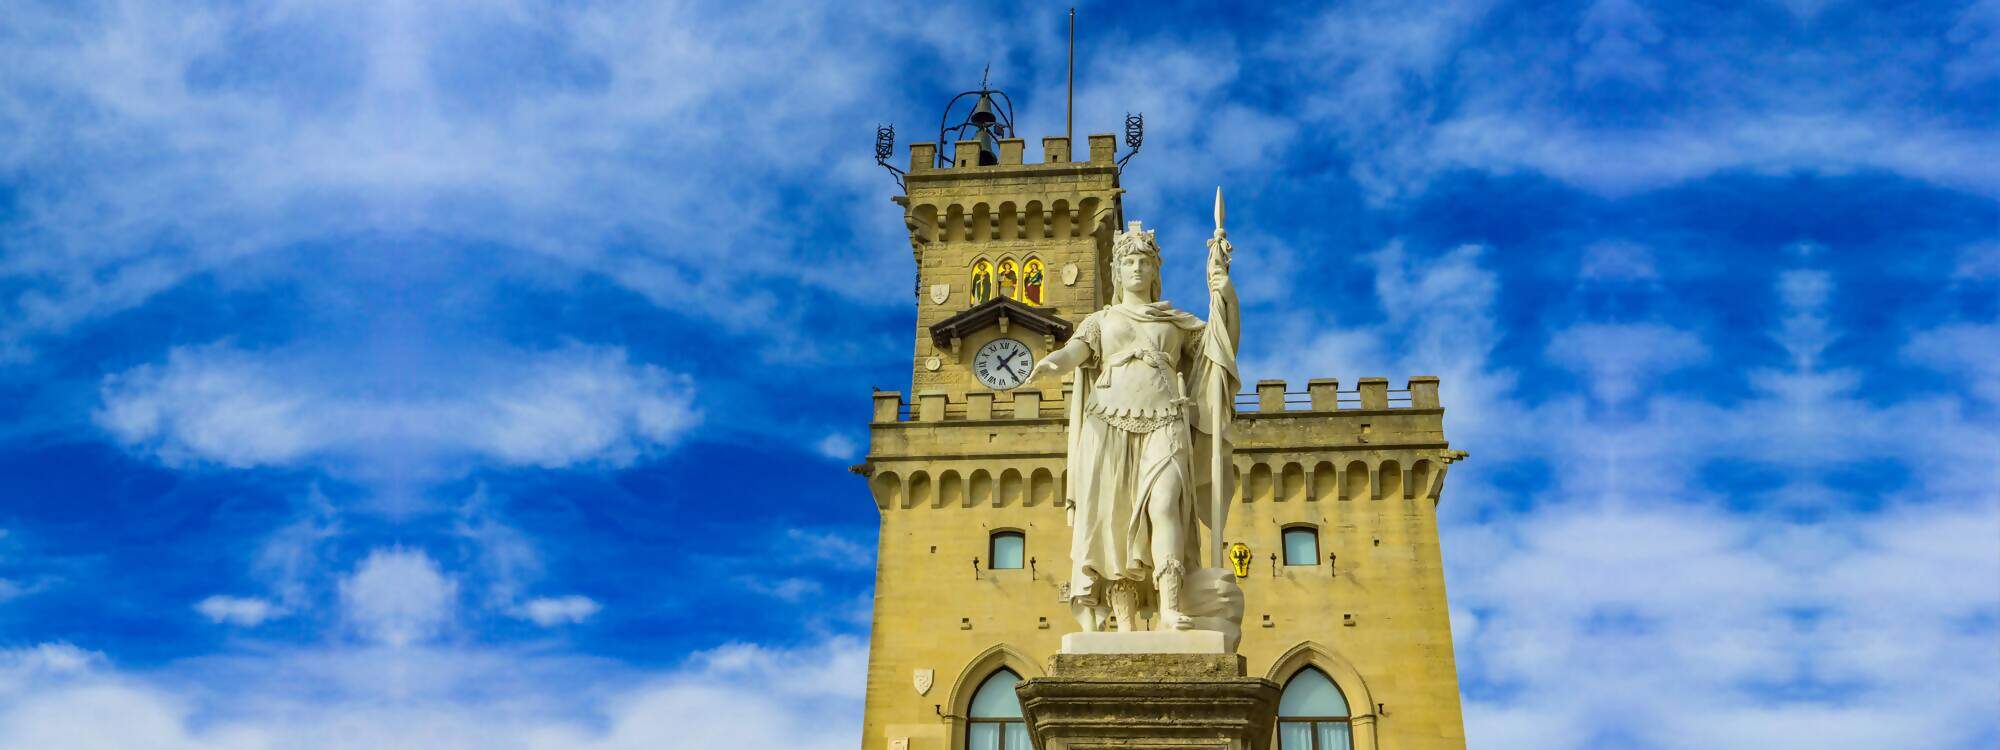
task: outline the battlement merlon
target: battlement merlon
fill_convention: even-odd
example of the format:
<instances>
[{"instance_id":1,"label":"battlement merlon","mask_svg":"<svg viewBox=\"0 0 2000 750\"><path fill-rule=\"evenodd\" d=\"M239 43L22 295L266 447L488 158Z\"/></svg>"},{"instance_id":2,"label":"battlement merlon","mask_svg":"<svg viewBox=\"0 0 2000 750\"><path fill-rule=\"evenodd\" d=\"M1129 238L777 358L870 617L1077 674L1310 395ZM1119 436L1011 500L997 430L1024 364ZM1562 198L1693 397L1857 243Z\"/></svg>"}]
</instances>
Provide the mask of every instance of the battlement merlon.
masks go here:
<instances>
[{"instance_id":1,"label":"battlement merlon","mask_svg":"<svg viewBox=\"0 0 2000 750\"><path fill-rule=\"evenodd\" d=\"M1043 138L1043 162L1031 165L1025 163L1025 140L1018 138L999 139L998 164L984 165L979 164L980 144L975 140L954 141L949 167L937 166L938 143L918 142L910 145L910 167L907 176L918 181L973 177L990 177L998 174L1017 173L1045 174L1070 170L1091 172L1100 171L1116 172L1116 137L1111 134L1095 134L1088 137L1089 159L1081 162L1072 161L1070 138L1053 136Z\"/></svg>"},{"instance_id":2,"label":"battlement merlon","mask_svg":"<svg viewBox=\"0 0 2000 750\"><path fill-rule=\"evenodd\" d=\"M1284 381L1265 380L1237 398L1237 419L1231 430L1234 459L1248 497L1398 497L1438 502L1449 465L1466 456L1446 441L1436 376L1415 376L1401 390L1391 389L1387 378L1364 378L1351 390L1341 390L1336 379L1313 379L1303 391L1287 391ZM1001 477L1010 470L1029 479L1027 497L1035 497L1040 477L1061 478L1065 466L1069 384L1050 391L972 392L962 395L939 391L920 391L910 403L895 391L876 391L867 458L852 470L870 478L880 509L960 506L961 501L983 503L992 500L978 481L959 489L953 478ZM935 498L897 483L920 474L936 479ZM1002 432L1010 437L1004 445L991 439Z\"/></svg>"},{"instance_id":3,"label":"battlement merlon","mask_svg":"<svg viewBox=\"0 0 2000 750\"><path fill-rule=\"evenodd\" d=\"M907 193L891 199L903 208L914 256L921 262L925 245L932 243L1093 238L1106 247L1122 218L1116 140L1110 133L1090 136L1090 159L1072 162L1068 137L1043 138L1043 163L1024 163L1024 140L1001 138L997 164L979 165L977 140L958 141L951 166L937 167L937 143L911 143L911 168L905 177Z\"/></svg>"},{"instance_id":4,"label":"battlement merlon","mask_svg":"<svg viewBox=\"0 0 2000 750\"><path fill-rule=\"evenodd\" d=\"M1443 414L1439 393L1439 379L1435 376L1411 376L1402 390L1390 389L1387 377L1360 378L1354 390L1341 390L1337 379L1309 379L1306 391L1289 391L1285 380L1259 380L1250 392L1238 394L1236 404L1239 416L1266 414L1300 414L1320 412L1362 413L1371 412ZM900 392L879 390L874 391L872 423L965 421L970 420L1059 418L1064 415L1070 386L1066 382L1053 400L1040 390L968 393L963 401L952 401L944 391L918 391L913 401L904 401Z\"/></svg>"}]
</instances>

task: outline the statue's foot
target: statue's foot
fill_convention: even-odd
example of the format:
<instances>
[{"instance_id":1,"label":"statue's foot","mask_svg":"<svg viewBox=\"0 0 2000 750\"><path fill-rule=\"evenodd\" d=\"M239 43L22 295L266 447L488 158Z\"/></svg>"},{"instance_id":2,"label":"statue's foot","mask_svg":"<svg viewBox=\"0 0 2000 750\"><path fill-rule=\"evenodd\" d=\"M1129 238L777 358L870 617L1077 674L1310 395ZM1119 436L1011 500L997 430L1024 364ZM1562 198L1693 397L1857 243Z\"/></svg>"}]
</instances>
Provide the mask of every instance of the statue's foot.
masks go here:
<instances>
[{"instance_id":1,"label":"statue's foot","mask_svg":"<svg viewBox=\"0 0 2000 750\"><path fill-rule=\"evenodd\" d=\"M1136 582L1128 580L1120 580L1113 582L1111 588L1112 612L1121 632L1136 632L1139 607L1139 598L1141 593Z\"/></svg>"}]
</instances>

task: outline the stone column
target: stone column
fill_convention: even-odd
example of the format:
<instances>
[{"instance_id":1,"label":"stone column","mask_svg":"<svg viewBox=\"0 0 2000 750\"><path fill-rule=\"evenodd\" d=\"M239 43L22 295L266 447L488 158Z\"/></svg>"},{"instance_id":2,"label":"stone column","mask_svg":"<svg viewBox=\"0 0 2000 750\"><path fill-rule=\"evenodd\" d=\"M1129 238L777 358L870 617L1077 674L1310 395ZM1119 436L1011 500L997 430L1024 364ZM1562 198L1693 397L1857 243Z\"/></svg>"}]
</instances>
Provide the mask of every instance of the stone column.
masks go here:
<instances>
[{"instance_id":1,"label":"stone column","mask_svg":"<svg viewBox=\"0 0 2000 750\"><path fill-rule=\"evenodd\" d=\"M1036 750L1270 750L1280 688L1268 679L1245 677L1244 658L1233 653L1059 653L1052 658L1050 676L1020 682L1017 692Z\"/></svg>"}]
</instances>

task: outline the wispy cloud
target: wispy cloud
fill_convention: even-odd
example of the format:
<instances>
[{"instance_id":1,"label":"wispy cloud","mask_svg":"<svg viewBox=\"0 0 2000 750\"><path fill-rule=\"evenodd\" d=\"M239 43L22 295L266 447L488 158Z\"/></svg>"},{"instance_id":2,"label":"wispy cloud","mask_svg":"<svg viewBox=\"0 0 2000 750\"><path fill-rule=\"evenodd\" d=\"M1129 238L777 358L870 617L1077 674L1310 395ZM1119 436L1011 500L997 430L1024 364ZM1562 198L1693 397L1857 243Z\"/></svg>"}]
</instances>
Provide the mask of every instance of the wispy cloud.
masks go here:
<instances>
[{"instance_id":1,"label":"wispy cloud","mask_svg":"<svg viewBox=\"0 0 2000 750\"><path fill-rule=\"evenodd\" d=\"M255 627L272 618L284 614L281 609L268 600L222 595L213 595L202 600L195 605L195 609L213 622L243 627Z\"/></svg>"},{"instance_id":2,"label":"wispy cloud","mask_svg":"<svg viewBox=\"0 0 2000 750\"><path fill-rule=\"evenodd\" d=\"M569 595L560 597L548 597L531 599L523 604L521 614L526 618L543 627L551 627L564 624L575 624L584 622L600 610L602 606L590 598L578 595Z\"/></svg>"},{"instance_id":3,"label":"wispy cloud","mask_svg":"<svg viewBox=\"0 0 2000 750\"><path fill-rule=\"evenodd\" d=\"M115 669L99 654L59 643L0 652L0 744L9 747L247 749L290 748L306 750L364 747L404 750L444 748L501 748L507 750L636 750L640 748L737 745L826 749L850 747L857 733L867 649L855 640L839 639L786 650L735 643L693 655L682 667L634 677L569 662L540 663L535 656L459 654L440 660L410 655L405 662L384 662L368 651L320 656L296 653L294 667L337 670L373 688L332 702L307 696L338 685L301 689L295 672L256 673L250 682L219 686L171 682ZM198 715L184 694L215 687L242 694L219 714ZM461 692L407 692L419 670L431 670L425 681ZM511 679L499 670L502 666L536 675L534 680ZM568 693L583 694L585 714L563 708L575 700ZM461 690L480 678L490 678L476 690Z\"/></svg>"},{"instance_id":4,"label":"wispy cloud","mask_svg":"<svg viewBox=\"0 0 2000 750\"><path fill-rule=\"evenodd\" d=\"M451 393L428 393L419 385L399 389L394 371L325 369L331 362L292 359L215 347L173 349L164 363L142 366L105 378L96 422L122 443L171 465L213 463L230 467L291 466L309 458L366 473L394 470L425 472L469 455L501 464L556 468L595 461L620 466L673 443L700 421L691 380L650 365L631 363L622 350L574 346L491 363L489 371L466 371Z\"/></svg>"}]
</instances>

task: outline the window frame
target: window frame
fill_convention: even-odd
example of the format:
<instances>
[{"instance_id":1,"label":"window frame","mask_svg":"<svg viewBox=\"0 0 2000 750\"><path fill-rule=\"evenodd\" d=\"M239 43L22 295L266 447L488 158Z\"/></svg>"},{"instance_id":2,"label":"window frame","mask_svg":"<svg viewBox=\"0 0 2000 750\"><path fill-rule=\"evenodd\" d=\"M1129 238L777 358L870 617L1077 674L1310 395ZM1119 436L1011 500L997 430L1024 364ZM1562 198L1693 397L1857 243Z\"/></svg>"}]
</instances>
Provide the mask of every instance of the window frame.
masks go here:
<instances>
[{"instance_id":1,"label":"window frame","mask_svg":"<svg viewBox=\"0 0 2000 750\"><path fill-rule=\"evenodd\" d=\"M1008 736L1005 725L1014 724L1026 725L1025 716L1009 718L980 718L971 715L971 703L976 701L980 692L1002 672L1014 675L1017 684L1024 679L1016 670L1006 666L1001 666L989 672L979 681L968 701L965 720L965 728L960 739L963 747L970 748L972 744L972 736L976 726L983 725L999 725L999 741L998 750L1034 750L1031 748L1011 748L1006 741Z\"/></svg>"},{"instance_id":2,"label":"window frame","mask_svg":"<svg viewBox=\"0 0 2000 750\"><path fill-rule=\"evenodd\" d=\"M1308 523L1295 523L1286 525L1281 528L1280 544L1282 565L1289 567L1316 567L1321 562L1318 558L1318 553L1320 549L1318 529L1316 525ZM1294 562L1291 557L1291 550L1287 539L1294 531L1303 531L1311 534L1313 542L1313 548L1311 558L1308 562Z\"/></svg>"},{"instance_id":3,"label":"window frame","mask_svg":"<svg viewBox=\"0 0 2000 750\"><path fill-rule=\"evenodd\" d=\"M1002 528L990 531L988 553L985 566L988 571L1022 570L1027 566L1027 552L1025 531L1013 528ZM1020 552L1019 564L1011 567L996 567L998 543L1003 536L1009 536L1019 540Z\"/></svg>"},{"instance_id":4,"label":"window frame","mask_svg":"<svg viewBox=\"0 0 2000 750\"><path fill-rule=\"evenodd\" d=\"M1328 672L1309 664L1293 672L1281 689L1281 694L1306 671L1316 672L1339 693L1343 703L1348 705L1348 715L1340 717L1296 716L1277 716L1274 722L1274 750L1288 750L1282 746L1284 724L1306 723L1311 737L1310 747L1304 750L1354 750L1356 741L1354 734L1353 709L1339 685ZM1348 725L1348 748L1326 748L1321 746L1318 724L1335 723Z\"/></svg>"}]
</instances>

